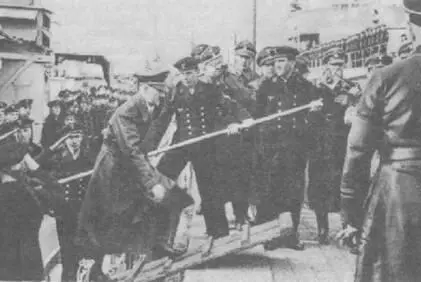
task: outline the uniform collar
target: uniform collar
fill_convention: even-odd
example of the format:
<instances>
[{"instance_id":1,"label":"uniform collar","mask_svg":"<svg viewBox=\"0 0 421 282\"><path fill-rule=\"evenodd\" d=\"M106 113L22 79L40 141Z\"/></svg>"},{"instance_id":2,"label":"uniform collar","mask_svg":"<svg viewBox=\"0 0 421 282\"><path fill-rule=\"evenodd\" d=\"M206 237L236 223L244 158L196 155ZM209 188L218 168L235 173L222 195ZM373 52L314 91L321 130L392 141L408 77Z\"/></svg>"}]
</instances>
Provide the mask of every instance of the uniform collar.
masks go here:
<instances>
[{"instance_id":1,"label":"uniform collar","mask_svg":"<svg viewBox=\"0 0 421 282\"><path fill-rule=\"evenodd\" d=\"M421 45L420 45L416 47L412 53L412 54L417 55L421 55Z\"/></svg>"},{"instance_id":2,"label":"uniform collar","mask_svg":"<svg viewBox=\"0 0 421 282\"><path fill-rule=\"evenodd\" d=\"M143 121L145 122L149 120L150 116L149 110L146 104L146 101L143 99L142 98L139 104L139 106L141 113Z\"/></svg>"},{"instance_id":3,"label":"uniform collar","mask_svg":"<svg viewBox=\"0 0 421 282\"><path fill-rule=\"evenodd\" d=\"M190 88L183 84L180 85L182 91L190 95L194 95L196 93L201 92L205 89L206 83L200 80L198 80L198 81L194 87L195 88ZM193 89L193 93L192 91Z\"/></svg>"}]
</instances>

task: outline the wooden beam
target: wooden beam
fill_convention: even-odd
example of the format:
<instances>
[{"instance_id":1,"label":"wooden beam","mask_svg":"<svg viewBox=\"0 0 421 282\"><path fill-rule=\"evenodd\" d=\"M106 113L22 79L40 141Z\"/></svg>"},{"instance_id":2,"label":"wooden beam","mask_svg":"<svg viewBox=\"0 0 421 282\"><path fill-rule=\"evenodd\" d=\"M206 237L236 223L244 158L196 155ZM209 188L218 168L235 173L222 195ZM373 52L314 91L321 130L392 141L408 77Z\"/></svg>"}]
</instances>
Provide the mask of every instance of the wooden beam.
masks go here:
<instances>
[{"instance_id":1,"label":"wooden beam","mask_svg":"<svg viewBox=\"0 0 421 282\"><path fill-rule=\"evenodd\" d=\"M41 55L29 55L13 53L5 52L0 52L0 59L18 60L22 60L26 61L30 60L35 62L38 63L52 63L54 62L54 58L53 56Z\"/></svg>"}]
</instances>

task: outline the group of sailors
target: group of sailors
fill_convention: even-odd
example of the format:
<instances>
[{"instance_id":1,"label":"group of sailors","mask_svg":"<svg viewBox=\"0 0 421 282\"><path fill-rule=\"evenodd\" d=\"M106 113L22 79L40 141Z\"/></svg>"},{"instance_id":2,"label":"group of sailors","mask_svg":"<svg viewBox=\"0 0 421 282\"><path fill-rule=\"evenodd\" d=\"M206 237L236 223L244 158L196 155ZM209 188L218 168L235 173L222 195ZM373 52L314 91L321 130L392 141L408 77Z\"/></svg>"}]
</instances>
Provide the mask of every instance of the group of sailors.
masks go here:
<instances>
[{"instance_id":1,"label":"group of sailors","mask_svg":"<svg viewBox=\"0 0 421 282\"><path fill-rule=\"evenodd\" d=\"M101 146L105 124L116 108L127 100L127 95L117 95L105 87L93 88L88 92L82 91L61 91L58 95L58 99L50 101L48 105L50 111L42 126L41 144L36 144L33 139L34 122L31 118L33 99L23 99L14 104L0 103L1 190L1 237L0 242L2 257L0 264L0 280L44 280L45 274L38 237L43 215L47 214L56 218L56 222L63 270L63 281L74 281L79 259L74 241L77 224L77 216L90 178L83 178L61 185L57 184L58 180L92 169L97 154ZM30 190L40 185L45 188L36 192Z\"/></svg>"},{"instance_id":2,"label":"group of sailors","mask_svg":"<svg viewBox=\"0 0 421 282\"><path fill-rule=\"evenodd\" d=\"M319 244L329 244L329 212L340 210L341 191L345 229L353 231L342 235L347 239L356 236L367 245L352 246L355 253L361 252L359 268L360 281L375 281L373 272L379 271L383 281L415 281L404 264L406 258L381 253L382 247L395 245L381 234L371 235L383 239L374 244L359 232L366 216L363 203L375 199L377 204L368 207L374 216L381 216L386 206L393 209L385 199L380 207L378 190L368 191L370 149L377 148L382 158L385 153L362 137L371 135L384 114L390 124L396 117L385 112L381 105L395 102L385 99L382 91L393 91L393 83L412 59L404 59L410 45L401 48L402 61L383 71L375 71L393 63L393 58L384 54L370 57L366 65L370 74L374 73L364 94L358 84L342 77L347 58L341 49L333 48L326 54L323 74L314 84L308 80L309 69L306 61L293 46L268 46L258 52L250 41L242 41L235 46L235 63L232 68L225 66L219 47L206 44L196 46L191 53L173 64L177 72L167 78L165 90L152 84L141 86L139 92L129 97L115 97L97 93L83 93L61 92L56 100L49 102L50 113L44 123L40 145L34 144L30 114L33 101L26 99L12 105L0 102L0 167L1 183L0 280L42 280L44 276L38 234L43 214L56 217L64 281L75 281L79 260L89 257L96 261L93 275L97 280L106 279L101 270L101 261L106 254L127 252L147 254L149 261L167 256L176 257L187 251L173 244L183 209L193 204L192 196L174 182L189 161L193 166L201 200L200 212L204 219L210 246L214 240L229 235L230 228L225 211L225 203L232 202L238 230L249 224L260 224L276 219L281 214L290 212L293 232L287 238L280 237L264 244L266 251L282 247L304 250L298 231L300 216L306 191L310 206L316 213ZM228 134L166 152L155 167L151 165L147 153L156 149L172 121L177 124L172 143L178 143L226 128ZM308 104L321 98L324 106L314 105L311 109L255 125L256 119ZM393 133L398 125L388 127L390 138L402 145L405 141L419 143L416 129ZM93 168L92 177L65 182L59 180ZM407 225L394 218L396 225L417 227L420 214L415 206L409 213L417 216ZM390 269L374 270L375 258L386 260ZM404 199L418 204L419 192L410 189ZM405 120L402 128L412 122L398 108L390 108ZM404 204L400 203L395 213L407 215ZM417 99L404 94L412 110ZM368 229L380 228L372 217ZM388 181L381 173L382 163L375 177ZM261 71L260 77L252 68L254 61ZM410 170L418 164L412 163L399 168ZM412 74L408 73L408 83L412 83ZM347 142L351 122L353 130ZM393 274L395 279L389 279L386 274ZM409 280L395 280L404 277Z\"/></svg>"}]
</instances>

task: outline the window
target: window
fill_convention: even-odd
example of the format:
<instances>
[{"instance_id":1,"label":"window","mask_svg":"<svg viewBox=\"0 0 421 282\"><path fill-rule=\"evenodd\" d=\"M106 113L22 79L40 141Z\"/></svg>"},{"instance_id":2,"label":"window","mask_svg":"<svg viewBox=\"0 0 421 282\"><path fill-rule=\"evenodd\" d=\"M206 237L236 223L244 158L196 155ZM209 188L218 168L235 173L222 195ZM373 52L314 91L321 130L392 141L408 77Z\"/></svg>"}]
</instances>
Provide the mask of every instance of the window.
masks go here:
<instances>
[{"instance_id":1,"label":"window","mask_svg":"<svg viewBox=\"0 0 421 282\"><path fill-rule=\"evenodd\" d=\"M49 48L50 46L50 39L46 34L42 33L42 45L45 47Z\"/></svg>"},{"instance_id":2,"label":"window","mask_svg":"<svg viewBox=\"0 0 421 282\"><path fill-rule=\"evenodd\" d=\"M43 14L43 27L48 30L50 29L51 25L51 20L49 16L45 14Z\"/></svg>"}]
</instances>

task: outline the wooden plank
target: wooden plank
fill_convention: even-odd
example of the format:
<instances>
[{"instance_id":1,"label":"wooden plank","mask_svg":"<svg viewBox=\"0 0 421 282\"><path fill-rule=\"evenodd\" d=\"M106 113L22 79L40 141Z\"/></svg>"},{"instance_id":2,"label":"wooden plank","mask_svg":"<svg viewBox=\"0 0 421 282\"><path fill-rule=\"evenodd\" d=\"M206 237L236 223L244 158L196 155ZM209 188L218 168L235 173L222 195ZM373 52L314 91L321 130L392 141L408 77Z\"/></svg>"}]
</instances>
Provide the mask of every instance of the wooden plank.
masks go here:
<instances>
[{"instance_id":1,"label":"wooden plank","mask_svg":"<svg viewBox=\"0 0 421 282\"><path fill-rule=\"evenodd\" d=\"M270 268L270 259L263 255L261 247L257 247L250 250L220 258L202 266L201 269L186 270L184 282L195 281L193 282L201 281L205 282L212 281L230 281L253 282L263 282L272 281L272 276Z\"/></svg>"},{"instance_id":2,"label":"wooden plank","mask_svg":"<svg viewBox=\"0 0 421 282\"><path fill-rule=\"evenodd\" d=\"M280 235L279 225L277 220L276 220L251 228L250 244L242 246L240 243L240 237L237 233L227 238L223 238L216 240L214 246L210 255L203 257L201 250L196 250L193 254L189 254L185 256L180 260L174 262L167 272L163 273L159 271L147 272L142 271L139 275L139 279L134 280L137 282L142 282L153 281L157 279L162 278L168 275L174 274L183 270L197 266L209 261L225 256L232 253L237 253L254 247ZM281 231L288 233L292 231L287 228Z\"/></svg>"}]
</instances>

